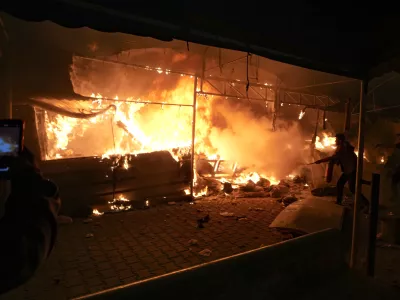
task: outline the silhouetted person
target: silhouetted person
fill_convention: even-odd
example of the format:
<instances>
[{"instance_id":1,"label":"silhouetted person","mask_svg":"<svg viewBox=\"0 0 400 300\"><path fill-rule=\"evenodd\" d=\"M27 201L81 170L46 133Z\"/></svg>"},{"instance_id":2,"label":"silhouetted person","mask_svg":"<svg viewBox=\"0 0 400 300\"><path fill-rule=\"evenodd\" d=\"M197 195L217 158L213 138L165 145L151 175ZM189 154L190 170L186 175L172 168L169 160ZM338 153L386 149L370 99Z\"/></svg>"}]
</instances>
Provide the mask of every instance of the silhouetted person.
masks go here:
<instances>
[{"instance_id":1,"label":"silhouetted person","mask_svg":"<svg viewBox=\"0 0 400 300\"><path fill-rule=\"evenodd\" d=\"M0 179L0 295L19 286L31 278L37 269L48 256L53 247L57 231L57 225L56 218L60 205L57 186L53 183L44 179L35 164L33 154L26 149L16 158L1 158L0 163L10 165L10 180Z\"/></svg>"},{"instance_id":2,"label":"silhouetted person","mask_svg":"<svg viewBox=\"0 0 400 300\"><path fill-rule=\"evenodd\" d=\"M336 134L336 145L337 147L333 155L316 161L315 163L318 164L325 162L332 162L335 164L340 165L342 171L342 175L340 177L337 182L337 198L336 203L340 205L342 204L344 187L347 182L349 187L352 194L355 195L356 178L357 160L357 156L355 153L355 148L348 142L343 134ZM367 201L362 195L362 206L367 205Z\"/></svg>"}]
</instances>

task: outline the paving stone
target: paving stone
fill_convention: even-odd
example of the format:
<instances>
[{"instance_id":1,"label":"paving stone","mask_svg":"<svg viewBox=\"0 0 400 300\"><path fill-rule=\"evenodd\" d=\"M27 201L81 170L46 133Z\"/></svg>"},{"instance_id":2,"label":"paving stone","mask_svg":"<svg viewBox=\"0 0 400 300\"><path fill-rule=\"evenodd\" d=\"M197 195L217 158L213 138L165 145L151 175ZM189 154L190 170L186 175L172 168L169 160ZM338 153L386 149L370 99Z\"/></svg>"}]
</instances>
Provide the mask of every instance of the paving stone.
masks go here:
<instances>
[{"instance_id":1,"label":"paving stone","mask_svg":"<svg viewBox=\"0 0 400 300\"><path fill-rule=\"evenodd\" d=\"M34 279L12 292L24 296L15 299L30 299L47 300L50 296L63 289L55 299L63 299L62 295L73 297L164 274L237 253L257 248L262 244L267 245L284 240L284 236L277 231L268 230L268 226L282 209L278 203L255 198L249 200L243 199L234 206L229 202L207 201L198 201L197 205L186 204L173 206L161 205L153 209L101 216L95 220L102 226L91 226L78 221L60 228L56 246L48 261L38 272ZM236 214L246 215L251 222L239 222L220 217L220 211L232 211ZM196 219L210 213L211 220L202 231L196 228ZM206 248L212 249L213 253L209 258L201 257L198 252ZM261 212L249 212L248 207L261 207L265 210ZM199 239L199 246L191 246L187 244L190 239ZM95 236L90 240L85 238L86 232L93 232ZM61 281L54 285L55 277ZM4 298L0 295L0 300L9 300Z\"/></svg>"}]
</instances>

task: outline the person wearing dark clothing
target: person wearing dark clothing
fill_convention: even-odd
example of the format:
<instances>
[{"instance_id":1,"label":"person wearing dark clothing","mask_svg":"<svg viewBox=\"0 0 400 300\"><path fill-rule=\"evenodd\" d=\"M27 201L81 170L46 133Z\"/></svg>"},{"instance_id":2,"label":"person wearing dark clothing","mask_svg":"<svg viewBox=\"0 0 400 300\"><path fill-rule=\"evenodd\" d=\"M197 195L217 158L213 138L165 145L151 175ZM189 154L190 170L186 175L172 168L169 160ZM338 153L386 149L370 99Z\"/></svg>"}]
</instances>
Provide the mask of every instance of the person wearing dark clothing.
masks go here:
<instances>
[{"instance_id":1,"label":"person wearing dark clothing","mask_svg":"<svg viewBox=\"0 0 400 300\"><path fill-rule=\"evenodd\" d=\"M345 138L344 134L336 134L336 145L337 147L335 153L331 156L316 161L315 163L318 164L325 162L331 162L337 165L340 165L342 171L342 175L340 177L337 182L337 198L336 203L340 205L342 204L344 188L346 183L348 183L349 189L353 195L355 194L356 180L357 156L354 151L355 149ZM367 201L363 195L362 198L362 206L367 205Z\"/></svg>"},{"instance_id":2,"label":"person wearing dark clothing","mask_svg":"<svg viewBox=\"0 0 400 300\"><path fill-rule=\"evenodd\" d=\"M20 156L9 161L10 169L10 180L0 179L2 199L0 205L0 294L5 293L27 282L48 256L53 248L57 232L57 223L56 219L61 202L58 196L58 187L53 183L43 178L34 162L34 158L30 150L24 149ZM10 191L6 192L7 186Z\"/></svg>"}]
</instances>

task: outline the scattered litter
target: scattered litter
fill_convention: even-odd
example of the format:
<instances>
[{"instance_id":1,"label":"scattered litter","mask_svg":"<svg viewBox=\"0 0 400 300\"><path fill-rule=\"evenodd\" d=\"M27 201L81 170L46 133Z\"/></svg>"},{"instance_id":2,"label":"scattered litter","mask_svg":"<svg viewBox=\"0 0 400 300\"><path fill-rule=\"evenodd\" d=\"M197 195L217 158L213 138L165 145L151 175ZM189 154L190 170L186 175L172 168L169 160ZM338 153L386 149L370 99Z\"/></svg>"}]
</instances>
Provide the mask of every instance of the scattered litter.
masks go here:
<instances>
[{"instance_id":1,"label":"scattered litter","mask_svg":"<svg viewBox=\"0 0 400 300\"><path fill-rule=\"evenodd\" d=\"M198 245L198 240L194 239L190 239L188 242L189 245L191 246Z\"/></svg>"},{"instance_id":2,"label":"scattered litter","mask_svg":"<svg viewBox=\"0 0 400 300\"><path fill-rule=\"evenodd\" d=\"M209 249L205 249L201 251L198 253L202 256L209 257L211 255L212 251Z\"/></svg>"},{"instance_id":3,"label":"scattered litter","mask_svg":"<svg viewBox=\"0 0 400 300\"><path fill-rule=\"evenodd\" d=\"M60 224L68 224L73 223L73 221L71 217L61 215L57 217L57 223Z\"/></svg>"},{"instance_id":4,"label":"scattered litter","mask_svg":"<svg viewBox=\"0 0 400 300\"><path fill-rule=\"evenodd\" d=\"M293 195L289 196L287 196L282 198L280 201L284 206L287 206L291 204L292 203L296 202L298 199Z\"/></svg>"},{"instance_id":5,"label":"scattered litter","mask_svg":"<svg viewBox=\"0 0 400 300\"><path fill-rule=\"evenodd\" d=\"M224 212L220 213L221 216L226 217L233 217L234 215L234 213L228 212Z\"/></svg>"},{"instance_id":6,"label":"scattered litter","mask_svg":"<svg viewBox=\"0 0 400 300\"><path fill-rule=\"evenodd\" d=\"M95 236L93 235L95 234L89 233L88 234L87 233L85 237L87 238L91 238Z\"/></svg>"},{"instance_id":7,"label":"scattered litter","mask_svg":"<svg viewBox=\"0 0 400 300\"><path fill-rule=\"evenodd\" d=\"M172 202L168 202L168 205L175 205L177 203L173 201Z\"/></svg>"},{"instance_id":8,"label":"scattered litter","mask_svg":"<svg viewBox=\"0 0 400 300\"><path fill-rule=\"evenodd\" d=\"M208 223L210 219L210 217L211 216L207 215L206 216L202 218L197 220L197 227L200 228L204 228L204 225L202 224L207 223Z\"/></svg>"},{"instance_id":9,"label":"scattered litter","mask_svg":"<svg viewBox=\"0 0 400 300\"><path fill-rule=\"evenodd\" d=\"M236 218L238 219L236 220L240 221L244 221L249 220L244 216L240 216Z\"/></svg>"},{"instance_id":10,"label":"scattered litter","mask_svg":"<svg viewBox=\"0 0 400 300\"><path fill-rule=\"evenodd\" d=\"M92 222L93 220L90 218L83 220L83 223L87 224Z\"/></svg>"},{"instance_id":11,"label":"scattered litter","mask_svg":"<svg viewBox=\"0 0 400 300\"><path fill-rule=\"evenodd\" d=\"M252 211L264 211L265 209L258 207L252 208L254 207L250 207L249 210Z\"/></svg>"}]
</instances>

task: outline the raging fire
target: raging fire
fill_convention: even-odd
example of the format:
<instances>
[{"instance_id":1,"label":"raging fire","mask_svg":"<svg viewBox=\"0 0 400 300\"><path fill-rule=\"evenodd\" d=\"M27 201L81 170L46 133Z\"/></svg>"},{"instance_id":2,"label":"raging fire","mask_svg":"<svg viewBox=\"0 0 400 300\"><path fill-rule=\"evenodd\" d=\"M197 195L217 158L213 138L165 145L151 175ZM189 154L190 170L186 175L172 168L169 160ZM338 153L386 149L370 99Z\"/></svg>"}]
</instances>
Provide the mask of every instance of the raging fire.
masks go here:
<instances>
[{"instance_id":1,"label":"raging fire","mask_svg":"<svg viewBox=\"0 0 400 300\"><path fill-rule=\"evenodd\" d=\"M93 92L98 84L86 84L71 77L76 92L92 98L91 102L85 100L85 108L80 112L97 115L90 118L74 118L48 111L44 112L46 129L46 159L50 160L54 159L95 156L105 159L112 159L126 169L130 168L129 155L164 150L169 151L178 162L190 153L192 141L193 99L194 83L193 76L182 75L171 84L162 78L171 77L170 71L156 68L157 78L150 82L151 90L147 93L140 90L139 96L127 96L134 94L130 88L117 90L119 95L112 94L106 89L101 89L101 93ZM272 134L268 129L268 117L256 118L249 109L234 107L213 98L198 94L196 109L195 140L195 153L204 155L208 159L229 160L251 168L247 171L241 171L229 180L234 188L250 181L257 183L261 178L266 179L273 185L280 183L277 177L291 173L289 161L297 161L296 146L303 139L296 132L296 127ZM130 209L130 201L121 196L109 202L112 209L117 211ZM195 197L207 195L207 187L194 192ZM217 118L222 119L220 128L213 124ZM281 145L286 145L290 139L291 144L283 149ZM293 136L299 137L294 142Z\"/></svg>"},{"instance_id":2,"label":"raging fire","mask_svg":"<svg viewBox=\"0 0 400 300\"><path fill-rule=\"evenodd\" d=\"M319 150L332 150L336 149L335 137L332 137L327 134L328 133L323 132L322 134L323 136L321 139L318 135L316 138L315 144L315 148Z\"/></svg>"}]
</instances>

